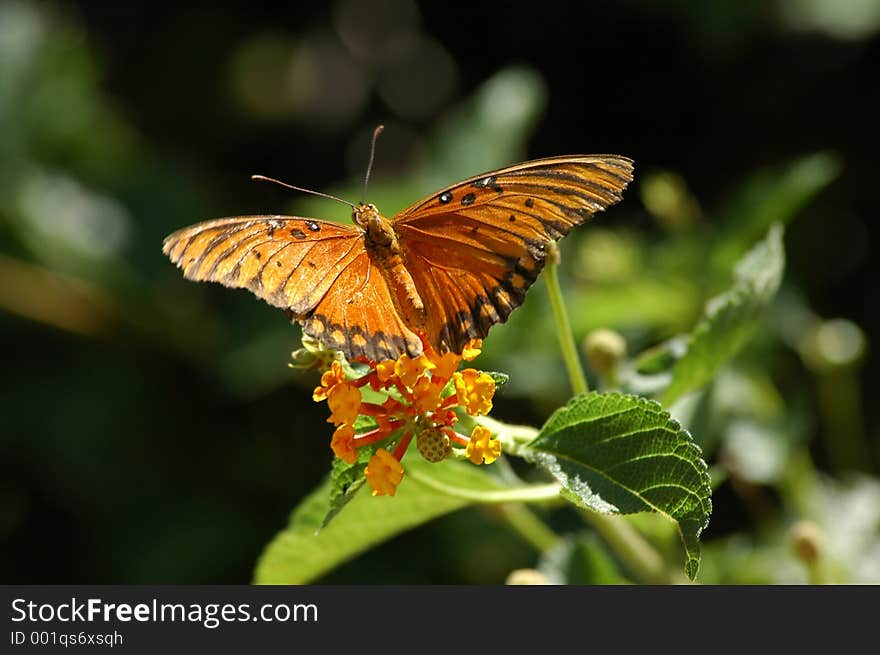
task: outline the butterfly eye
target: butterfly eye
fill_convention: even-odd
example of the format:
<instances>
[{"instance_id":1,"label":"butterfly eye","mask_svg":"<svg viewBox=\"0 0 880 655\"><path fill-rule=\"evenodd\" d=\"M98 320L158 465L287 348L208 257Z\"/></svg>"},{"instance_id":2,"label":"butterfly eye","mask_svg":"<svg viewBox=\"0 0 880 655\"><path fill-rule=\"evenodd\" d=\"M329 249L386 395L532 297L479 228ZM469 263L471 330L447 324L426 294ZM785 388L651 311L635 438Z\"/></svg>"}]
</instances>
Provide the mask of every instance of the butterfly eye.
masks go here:
<instances>
[{"instance_id":1,"label":"butterfly eye","mask_svg":"<svg viewBox=\"0 0 880 655\"><path fill-rule=\"evenodd\" d=\"M352 212L352 221L361 228L365 228L369 217L369 206L365 205L359 205L354 208Z\"/></svg>"}]
</instances>

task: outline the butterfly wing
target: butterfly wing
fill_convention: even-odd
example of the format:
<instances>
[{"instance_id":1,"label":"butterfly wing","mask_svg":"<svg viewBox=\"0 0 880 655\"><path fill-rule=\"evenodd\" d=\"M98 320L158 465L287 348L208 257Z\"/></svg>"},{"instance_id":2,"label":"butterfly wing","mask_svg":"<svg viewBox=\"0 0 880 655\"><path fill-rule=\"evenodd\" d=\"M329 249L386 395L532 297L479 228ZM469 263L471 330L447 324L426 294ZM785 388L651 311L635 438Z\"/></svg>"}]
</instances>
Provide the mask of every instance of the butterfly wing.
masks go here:
<instances>
[{"instance_id":1,"label":"butterfly wing","mask_svg":"<svg viewBox=\"0 0 880 655\"><path fill-rule=\"evenodd\" d=\"M622 192L632 179L633 161L617 155L582 155L533 160L470 178L416 203L396 215L392 221L407 268L427 310L427 336L435 350L460 352L471 338L484 338L493 325L506 321L511 312L523 302L527 289L534 283L545 262L545 243L562 238L575 226L620 200Z\"/></svg>"},{"instance_id":2,"label":"butterfly wing","mask_svg":"<svg viewBox=\"0 0 880 655\"><path fill-rule=\"evenodd\" d=\"M321 340L329 347L343 351L349 359L365 358L372 361L396 359L404 352L414 358L422 353L422 343L415 333L411 330L396 309L386 280L367 251L361 251L340 273L333 287L302 322L304 331Z\"/></svg>"},{"instance_id":3,"label":"butterfly wing","mask_svg":"<svg viewBox=\"0 0 880 655\"><path fill-rule=\"evenodd\" d=\"M342 350L349 358L364 357L375 360L395 358L403 352L419 354L422 345L396 312L385 278L376 270L365 248L362 231L352 226L311 219L282 216L248 216L207 221L177 231L165 239L163 250L183 271L186 279L217 282L229 287L248 289L271 305L282 308L303 325L304 332L318 339L330 348Z\"/></svg>"}]
</instances>

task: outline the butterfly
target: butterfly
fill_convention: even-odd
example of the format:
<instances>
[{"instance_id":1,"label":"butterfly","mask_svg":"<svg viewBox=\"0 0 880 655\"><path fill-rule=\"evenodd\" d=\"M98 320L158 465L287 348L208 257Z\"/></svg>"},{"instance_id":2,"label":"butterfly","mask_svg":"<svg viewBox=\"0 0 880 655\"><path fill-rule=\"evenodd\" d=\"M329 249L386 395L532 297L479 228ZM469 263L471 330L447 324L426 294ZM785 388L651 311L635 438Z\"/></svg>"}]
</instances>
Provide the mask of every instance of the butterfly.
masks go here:
<instances>
[{"instance_id":1,"label":"butterfly","mask_svg":"<svg viewBox=\"0 0 880 655\"><path fill-rule=\"evenodd\" d=\"M388 220L371 204L352 205L353 225L300 217L273 215L242 216L205 221L176 231L165 239L163 250L189 280L218 282L232 288L245 288L300 323L305 333L354 360L383 361L405 354L415 358L423 352L422 338L439 353L460 353L471 340L485 337L493 326L504 322L519 305L545 265L548 242L563 238L575 226L621 200L624 189L632 180L633 160L619 155L570 155L528 161L466 179L417 201Z\"/></svg>"}]
</instances>

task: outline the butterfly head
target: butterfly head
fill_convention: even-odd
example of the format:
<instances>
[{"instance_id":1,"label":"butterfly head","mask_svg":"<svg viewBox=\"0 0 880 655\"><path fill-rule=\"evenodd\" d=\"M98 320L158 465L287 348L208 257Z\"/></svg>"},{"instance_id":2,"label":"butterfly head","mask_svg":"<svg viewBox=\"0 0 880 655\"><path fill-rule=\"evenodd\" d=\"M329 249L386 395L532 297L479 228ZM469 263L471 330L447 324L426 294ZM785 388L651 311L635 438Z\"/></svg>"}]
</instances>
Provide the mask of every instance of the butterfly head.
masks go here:
<instances>
[{"instance_id":1,"label":"butterfly head","mask_svg":"<svg viewBox=\"0 0 880 655\"><path fill-rule=\"evenodd\" d=\"M354 223L363 229L367 236L367 241L378 246L389 246L396 241L393 229L389 221L384 217L380 213L376 206L371 204L361 203L353 208L352 217Z\"/></svg>"},{"instance_id":2,"label":"butterfly head","mask_svg":"<svg viewBox=\"0 0 880 655\"><path fill-rule=\"evenodd\" d=\"M353 207L352 216L353 222L363 229L368 230L371 224L376 225L382 217L374 204L360 203Z\"/></svg>"}]
</instances>

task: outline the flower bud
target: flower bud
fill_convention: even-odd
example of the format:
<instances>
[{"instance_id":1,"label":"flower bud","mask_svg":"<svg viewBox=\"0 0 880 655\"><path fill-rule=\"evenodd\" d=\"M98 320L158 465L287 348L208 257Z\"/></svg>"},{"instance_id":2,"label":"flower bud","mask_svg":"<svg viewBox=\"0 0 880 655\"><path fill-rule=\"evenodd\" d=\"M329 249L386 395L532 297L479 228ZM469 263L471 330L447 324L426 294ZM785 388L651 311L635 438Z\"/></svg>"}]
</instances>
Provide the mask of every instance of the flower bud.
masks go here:
<instances>
[{"instance_id":1,"label":"flower bud","mask_svg":"<svg viewBox=\"0 0 880 655\"><path fill-rule=\"evenodd\" d=\"M452 444L450 438L440 430L433 428L429 428L418 432L416 439L416 445L423 458L430 462L435 463L439 462L446 458L450 453L452 449Z\"/></svg>"},{"instance_id":2,"label":"flower bud","mask_svg":"<svg viewBox=\"0 0 880 655\"><path fill-rule=\"evenodd\" d=\"M626 354L626 342L622 335L613 330L600 328L592 331L587 335L583 343L583 348L590 362L592 370L599 375L604 375L616 369L620 362Z\"/></svg>"},{"instance_id":3,"label":"flower bud","mask_svg":"<svg viewBox=\"0 0 880 655\"><path fill-rule=\"evenodd\" d=\"M824 549L825 537L820 528L813 521L799 521L793 525L789 531L789 539L793 549L798 558L807 565L815 565L821 557Z\"/></svg>"},{"instance_id":4,"label":"flower bud","mask_svg":"<svg viewBox=\"0 0 880 655\"><path fill-rule=\"evenodd\" d=\"M510 572L505 581L506 585L549 585L551 583L545 575L536 569L517 569Z\"/></svg>"}]
</instances>

